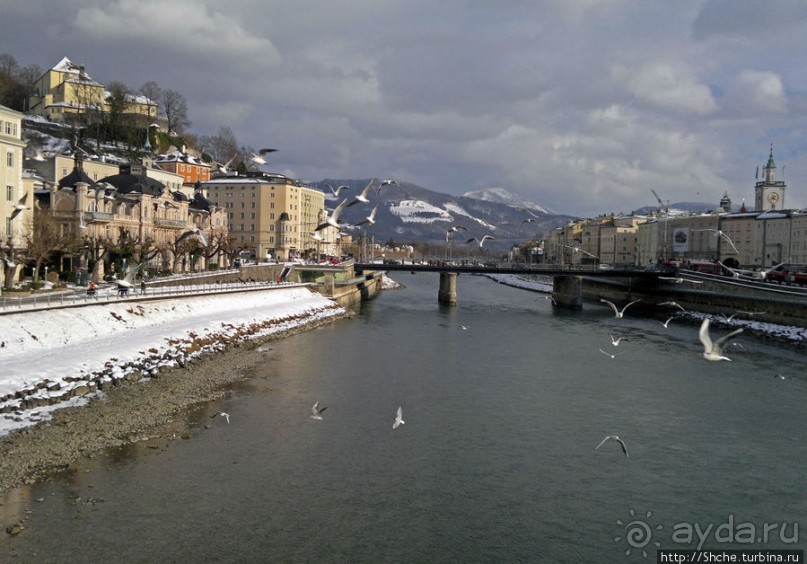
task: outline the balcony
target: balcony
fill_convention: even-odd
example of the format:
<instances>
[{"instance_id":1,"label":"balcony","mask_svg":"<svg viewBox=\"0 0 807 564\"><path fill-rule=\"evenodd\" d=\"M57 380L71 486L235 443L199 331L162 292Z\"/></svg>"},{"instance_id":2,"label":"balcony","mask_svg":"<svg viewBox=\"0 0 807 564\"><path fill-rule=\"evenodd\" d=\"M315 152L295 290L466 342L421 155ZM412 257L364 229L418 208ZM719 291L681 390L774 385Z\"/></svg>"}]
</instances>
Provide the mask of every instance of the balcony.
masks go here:
<instances>
[{"instance_id":1,"label":"balcony","mask_svg":"<svg viewBox=\"0 0 807 564\"><path fill-rule=\"evenodd\" d=\"M160 227L172 228L179 229L187 227L187 222L183 220L160 218L155 218L154 221L155 226Z\"/></svg>"},{"instance_id":2,"label":"balcony","mask_svg":"<svg viewBox=\"0 0 807 564\"><path fill-rule=\"evenodd\" d=\"M92 222L101 223L107 223L113 220L113 214L109 213L101 212L85 212L85 218L87 222L94 223Z\"/></svg>"}]
</instances>

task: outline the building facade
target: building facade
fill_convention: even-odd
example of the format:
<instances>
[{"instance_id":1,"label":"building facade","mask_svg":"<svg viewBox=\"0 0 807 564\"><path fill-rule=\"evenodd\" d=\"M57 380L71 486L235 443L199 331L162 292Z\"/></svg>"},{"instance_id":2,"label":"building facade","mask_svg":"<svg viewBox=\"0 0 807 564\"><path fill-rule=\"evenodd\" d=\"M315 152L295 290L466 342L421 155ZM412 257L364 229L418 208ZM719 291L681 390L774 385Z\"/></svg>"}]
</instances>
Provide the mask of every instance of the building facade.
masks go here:
<instances>
[{"instance_id":1,"label":"building facade","mask_svg":"<svg viewBox=\"0 0 807 564\"><path fill-rule=\"evenodd\" d=\"M202 189L206 190L209 199L227 212L229 221L230 234L244 251L245 258L256 260L276 259L285 260L333 253L338 242L338 232L332 228L315 232L316 227L327 217L324 193L280 174L257 172L242 176L231 176L216 178L201 184Z\"/></svg>"},{"instance_id":2,"label":"building facade","mask_svg":"<svg viewBox=\"0 0 807 564\"><path fill-rule=\"evenodd\" d=\"M183 178L183 183L187 185L194 185L198 182L206 182L210 180L211 172L211 165L183 151L177 150L161 155L156 156L152 162L161 169L178 175Z\"/></svg>"},{"instance_id":3,"label":"building facade","mask_svg":"<svg viewBox=\"0 0 807 564\"><path fill-rule=\"evenodd\" d=\"M75 259L75 270L92 272L95 279L103 276L109 262L109 251L116 248L119 253L134 251L149 270L181 272L228 266L228 249L220 247L220 241L227 236L227 214L198 194L191 199L183 191L172 190L164 184L146 174L147 168L141 164L122 164L116 174L104 177L95 183L83 169L81 159L77 159L72 173L60 180L58 187L41 200L63 233L83 239L83 251ZM199 232L203 233L197 245L182 244L182 240ZM128 240L128 250L121 249L123 240Z\"/></svg>"},{"instance_id":4,"label":"building facade","mask_svg":"<svg viewBox=\"0 0 807 564\"><path fill-rule=\"evenodd\" d=\"M25 192L23 184L23 151L26 145L22 139L22 114L0 105L0 186L2 190L0 201L0 241L5 249L22 247L24 243L23 238L24 230L29 223L32 216L33 196Z\"/></svg>"}]
</instances>

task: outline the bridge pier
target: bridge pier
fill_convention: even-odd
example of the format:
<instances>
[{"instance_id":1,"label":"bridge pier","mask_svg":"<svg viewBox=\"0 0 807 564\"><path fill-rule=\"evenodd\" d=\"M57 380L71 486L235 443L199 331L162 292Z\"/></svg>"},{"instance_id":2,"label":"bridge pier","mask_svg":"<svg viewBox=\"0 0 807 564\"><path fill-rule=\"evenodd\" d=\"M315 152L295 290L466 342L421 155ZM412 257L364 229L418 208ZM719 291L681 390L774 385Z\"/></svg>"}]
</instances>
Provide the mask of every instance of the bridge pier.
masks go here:
<instances>
[{"instance_id":1,"label":"bridge pier","mask_svg":"<svg viewBox=\"0 0 807 564\"><path fill-rule=\"evenodd\" d=\"M440 276L438 298L438 302L442 305L446 305L453 306L457 304L457 290L456 288L457 272L440 272Z\"/></svg>"},{"instance_id":2,"label":"bridge pier","mask_svg":"<svg viewBox=\"0 0 807 564\"><path fill-rule=\"evenodd\" d=\"M578 310L582 308L582 277L578 276L555 276L553 282L553 289L552 296L556 305L559 307Z\"/></svg>"}]
</instances>

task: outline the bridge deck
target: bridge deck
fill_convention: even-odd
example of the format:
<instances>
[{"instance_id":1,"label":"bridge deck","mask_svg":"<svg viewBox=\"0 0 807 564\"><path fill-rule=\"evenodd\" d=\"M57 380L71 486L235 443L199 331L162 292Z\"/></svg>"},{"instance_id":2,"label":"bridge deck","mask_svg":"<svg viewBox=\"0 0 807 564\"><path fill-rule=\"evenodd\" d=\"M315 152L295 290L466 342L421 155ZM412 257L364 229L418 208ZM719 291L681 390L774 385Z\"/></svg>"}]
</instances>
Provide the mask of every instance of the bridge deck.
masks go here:
<instances>
[{"instance_id":1,"label":"bridge deck","mask_svg":"<svg viewBox=\"0 0 807 564\"><path fill-rule=\"evenodd\" d=\"M420 272L443 272L501 274L564 276L578 276L616 278L636 277L649 279L656 278L663 273L639 269L600 269L596 266L584 266L540 265L497 266L444 264L392 264L370 263L356 263L354 267L356 271L373 270Z\"/></svg>"}]
</instances>

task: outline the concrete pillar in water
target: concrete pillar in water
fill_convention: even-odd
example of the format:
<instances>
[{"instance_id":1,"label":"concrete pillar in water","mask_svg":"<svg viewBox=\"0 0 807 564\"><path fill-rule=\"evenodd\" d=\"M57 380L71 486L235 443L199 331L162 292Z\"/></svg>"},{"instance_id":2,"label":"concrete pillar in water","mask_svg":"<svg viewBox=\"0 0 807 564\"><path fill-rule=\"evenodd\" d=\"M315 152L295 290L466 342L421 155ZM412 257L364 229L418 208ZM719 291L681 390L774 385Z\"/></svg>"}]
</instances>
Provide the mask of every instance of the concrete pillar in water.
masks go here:
<instances>
[{"instance_id":1,"label":"concrete pillar in water","mask_svg":"<svg viewBox=\"0 0 807 564\"><path fill-rule=\"evenodd\" d=\"M553 283L553 291L552 295L555 301L555 304L559 307L570 309L582 309L582 278L578 276L555 276Z\"/></svg>"},{"instance_id":2,"label":"concrete pillar in water","mask_svg":"<svg viewBox=\"0 0 807 564\"><path fill-rule=\"evenodd\" d=\"M440 277L438 298L438 302L443 305L457 305L457 292L456 287L457 273L451 272L441 272Z\"/></svg>"},{"instance_id":3,"label":"concrete pillar in water","mask_svg":"<svg viewBox=\"0 0 807 564\"><path fill-rule=\"evenodd\" d=\"M324 280L324 295L328 297L335 297L335 278L333 273L327 272L329 273L325 273Z\"/></svg>"}]
</instances>

